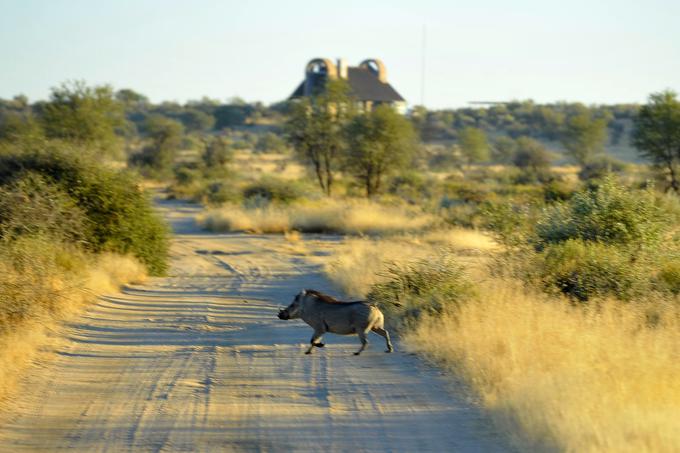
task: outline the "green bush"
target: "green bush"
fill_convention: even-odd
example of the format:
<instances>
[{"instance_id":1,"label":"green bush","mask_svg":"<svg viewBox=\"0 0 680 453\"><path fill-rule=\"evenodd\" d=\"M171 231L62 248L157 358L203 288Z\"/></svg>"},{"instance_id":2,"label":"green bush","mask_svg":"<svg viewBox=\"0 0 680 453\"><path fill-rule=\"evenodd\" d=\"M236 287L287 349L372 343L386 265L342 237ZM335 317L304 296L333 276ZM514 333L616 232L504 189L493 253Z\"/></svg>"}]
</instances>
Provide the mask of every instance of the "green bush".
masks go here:
<instances>
[{"instance_id":1,"label":"green bush","mask_svg":"<svg viewBox=\"0 0 680 453\"><path fill-rule=\"evenodd\" d=\"M192 184L202 179L203 175L202 169L199 168L197 164L193 163L183 163L174 167L174 173L175 179L178 185L184 186Z\"/></svg>"},{"instance_id":2,"label":"green bush","mask_svg":"<svg viewBox=\"0 0 680 453\"><path fill-rule=\"evenodd\" d=\"M568 201L575 193L575 189L567 183L562 181L553 180L548 182L542 186L544 202L549 203Z\"/></svg>"},{"instance_id":3,"label":"green bush","mask_svg":"<svg viewBox=\"0 0 680 453\"><path fill-rule=\"evenodd\" d=\"M243 198L247 204L265 204L273 202L284 204L288 204L301 198L305 195L305 188L299 183L291 181L286 181L270 177L264 177L258 181L250 184L243 190Z\"/></svg>"},{"instance_id":4,"label":"green bush","mask_svg":"<svg viewBox=\"0 0 680 453\"><path fill-rule=\"evenodd\" d=\"M537 266L538 273L544 285L550 290L557 290L568 296L580 301L587 301L592 298L611 297L628 300L649 290L650 277L649 268L643 263L632 259L630 254L618 247L596 242L588 242L577 239L571 239L562 243L549 245L538 257Z\"/></svg>"},{"instance_id":5,"label":"green bush","mask_svg":"<svg viewBox=\"0 0 680 453\"><path fill-rule=\"evenodd\" d=\"M167 265L168 235L167 227L155 214L149 201L131 175L102 167L75 150L45 143L41 148L21 151L11 148L0 153L0 186L10 187L29 174L36 174L65 193L84 214L87 220L86 237L86 246L96 252L108 250L124 254L132 254L145 263L151 273L156 274L164 273Z\"/></svg>"},{"instance_id":6,"label":"green bush","mask_svg":"<svg viewBox=\"0 0 680 453\"><path fill-rule=\"evenodd\" d=\"M536 229L535 245L539 250L549 244L554 244L573 239L639 247L651 247L658 241L663 230L669 227L669 216L660 208L654 193L650 190L632 191L615 183L613 179L607 178L598 186L575 194L568 202L560 203L546 209L537 222Z\"/></svg>"},{"instance_id":7,"label":"green bush","mask_svg":"<svg viewBox=\"0 0 680 453\"><path fill-rule=\"evenodd\" d=\"M659 282L662 284L662 288L669 291L674 294L680 294L680 260L675 257L675 259L670 259L662 263L660 269L658 277Z\"/></svg>"},{"instance_id":8,"label":"green bush","mask_svg":"<svg viewBox=\"0 0 680 453\"><path fill-rule=\"evenodd\" d=\"M386 278L384 282L373 285L367 297L370 302L377 303L386 313L391 322L399 324L405 324L418 319L425 314L440 314L445 311L453 309L462 302L474 296L474 288L468 280L462 267L455 262L450 254L444 253L439 256L429 260L418 261L402 266L394 264L389 266L384 274Z\"/></svg>"},{"instance_id":9,"label":"green bush","mask_svg":"<svg viewBox=\"0 0 680 453\"><path fill-rule=\"evenodd\" d=\"M233 161L234 156L234 152L231 146L231 142L228 138L222 137L215 137L206 142L205 149L201 155L201 159L207 170L221 170L228 164Z\"/></svg>"},{"instance_id":10,"label":"green bush","mask_svg":"<svg viewBox=\"0 0 680 453\"><path fill-rule=\"evenodd\" d=\"M233 182L220 180L222 181L216 181L208 182L201 193L200 199L202 203L209 205L219 205L227 203L237 203L241 201L241 194Z\"/></svg>"},{"instance_id":11,"label":"green bush","mask_svg":"<svg viewBox=\"0 0 680 453\"><path fill-rule=\"evenodd\" d=\"M436 185L436 181L425 177L422 173L415 171L408 171L395 176L390 181L388 192L411 203L420 203L431 198Z\"/></svg>"},{"instance_id":12,"label":"green bush","mask_svg":"<svg viewBox=\"0 0 680 453\"><path fill-rule=\"evenodd\" d=\"M675 292L680 289L680 265L676 265L678 253L678 242L672 238L679 212L677 200L659 196L650 189L632 190L617 183L609 177L565 199L539 211L526 206L503 204L487 204L484 214L487 224L506 247L507 253L498 258L505 262L495 268L509 276L524 278L541 285L550 292L560 292L578 301L587 301L594 298L611 297L623 300L631 300L651 290Z\"/></svg>"},{"instance_id":13,"label":"green bush","mask_svg":"<svg viewBox=\"0 0 680 453\"><path fill-rule=\"evenodd\" d=\"M41 175L28 172L22 177L5 186L0 186L0 237L5 241L14 241L23 236L33 236L48 237L60 241L78 244L84 244L88 236L87 232L91 227L84 213L69 196L55 185L47 183Z\"/></svg>"},{"instance_id":14,"label":"green bush","mask_svg":"<svg viewBox=\"0 0 680 453\"><path fill-rule=\"evenodd\" d=\"M625 171L627 167L625 163L615 158L608 155L602 155L583 165L583 166L578 175L580 180L588 180L605 178L614 173L621 173Z\"/></svg>"}]
</instances>

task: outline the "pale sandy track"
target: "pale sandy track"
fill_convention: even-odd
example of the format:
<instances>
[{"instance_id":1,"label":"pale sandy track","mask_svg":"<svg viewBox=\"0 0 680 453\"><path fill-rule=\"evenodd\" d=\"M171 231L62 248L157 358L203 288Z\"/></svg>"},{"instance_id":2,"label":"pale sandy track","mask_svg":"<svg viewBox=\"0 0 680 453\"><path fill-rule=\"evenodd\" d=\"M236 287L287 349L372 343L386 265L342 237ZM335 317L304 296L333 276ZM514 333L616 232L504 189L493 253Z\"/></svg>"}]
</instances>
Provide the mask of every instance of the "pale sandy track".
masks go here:
<instances>
[{"instance_id":1,"label":"pale sandy track","mask_svg":"<svg viewBox=\"0 0 680 453\"><path fill-rule=\"evenodd\" d=\"M508 451L505 439L496 432L487 417L436 369L403 352L385 354L381 338L373 336L370 349L360 357L350 355L359 345L355 337L326 336L327 347L307 357L303 353L311 331L299 321L282 322L275 318L277 304L287 303L295 292L304 287L331 290L316 268L288 249L282 237L197 234L190 219L195 207L166 203L163 208L178 234L173 247L173 266L170 277L150 280L146 285L128 288L121 294L106 296L75 322L65 328L63 346L41 358L22 382L18 396L6 403L0 415L0 451L149 452L184 451L340 451L471 452ZM312 248L320 253L333 246L333 240L315 240Z\"/></svg>"}]
</instances>

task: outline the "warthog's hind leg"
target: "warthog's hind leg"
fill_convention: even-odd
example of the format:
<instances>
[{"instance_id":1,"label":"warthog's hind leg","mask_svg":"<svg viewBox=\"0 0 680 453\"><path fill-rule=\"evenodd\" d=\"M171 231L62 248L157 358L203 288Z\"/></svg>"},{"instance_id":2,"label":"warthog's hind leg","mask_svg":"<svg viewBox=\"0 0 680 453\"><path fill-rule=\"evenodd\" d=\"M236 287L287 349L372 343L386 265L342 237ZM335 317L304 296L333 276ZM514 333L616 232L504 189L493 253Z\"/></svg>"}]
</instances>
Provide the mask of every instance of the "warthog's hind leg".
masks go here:
<instances>
[{"instance_id":1,"label":"warthog's hind leg","mask_svg":"<svg viewBox=\"0 0 680 453\"><path fill-rule=\"evenodd\" d=\"M358 351L353 354L355 355L359 355L364 351L367 346L368 342L367 337L367 331L361 331L357 333L359 337L361 342L361 346L359 350Z\"/></svg>"},{"instance_id":2,"label":"warthog's hind leg","mask_svg":"<svg viewBox=\"0 0 680 453\"><path fill-rule=\"evenodd\" d=\"M393 352L393 348L388 331L383 328L374 327L372 330L377 334L385 338L386 342L387 349L385 352L389 353Z\"/></svg>"},{"instance_id":3,"label":"warthog's hind leg","mask_svg":"<svg viewBox=\"0 0 680 453\"><path fill-rule=\"evenodd\" d=\"M314 347L318 347L321 348L325 346L325 344L319 341L321 338L324 332L321 332L315 331L310 341L310 345L308 349L305 353L306 354L311 354L312 351Z\"/></svg>"}]
</instances>

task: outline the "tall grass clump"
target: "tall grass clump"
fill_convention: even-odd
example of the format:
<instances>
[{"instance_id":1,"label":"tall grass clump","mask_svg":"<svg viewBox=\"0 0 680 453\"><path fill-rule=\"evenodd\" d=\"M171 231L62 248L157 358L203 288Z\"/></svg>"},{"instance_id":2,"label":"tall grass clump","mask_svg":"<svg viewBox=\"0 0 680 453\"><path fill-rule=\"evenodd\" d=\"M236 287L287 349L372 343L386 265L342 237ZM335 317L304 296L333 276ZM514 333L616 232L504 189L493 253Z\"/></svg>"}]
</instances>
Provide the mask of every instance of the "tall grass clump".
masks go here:
<instances>
[{"instance_id":1,"label":"tall grass clump","mask_svg":"<svg viewBox=\"0 0 680 453\"><path fill-rule=\"evenodd\" d=\"M75 150L66 149L63 145L59 146L44 144L39 147L26 150L11 149L0 152L0 186L15 186L26 178L53 186L55 191L65 194L76 208L84 214L82 226L83 238L82 243L87 249L96 253L107 251L133 255L145 264L152 274L162 274L167 268L168 231L166 226L153 211L150 202L130 175L105 168ZM40 189L33 192L40 193Z\"/></svg>"},{"instance_id":2,"label":"tall grass clump","mask_svg":"<svg viewBox=\"0 0 680 453\"><path fill-rule=\"evenodd\" d=\"M237 205L210 210L198 217L198 223L207 230L224 232L233 231L245 231L261 233L281 233L293 230L304 232L345 234L365 234L370 235L395 234L426 229L437 223L435 218L421 211L403 206L390 206L368 201L350 201L325 200L295 203L285 206L274 204L266 204L262 207L243 208Z\"/></svg>"},{"instance_id":3,"label":"tall grass clump","mask_svg":"<svg viewBox=\"0 0 680 453\"><path fill-rule=\"evenodd\" d=\"M410 326L426 315L439 315L456 310L461 303L473 296L474 290L467 277L465 270L455 260L450 254L442 253L428 259L401 263L391 263L383 273L384 281L374 284L367 295L368 300L377 304L386 311L390 324Z\"/></svg>"},{"instance_id":4,"label":"tall grass clump","mask_svg":"<svg viewBox=\"0 0 680 453\"><path fill-rule=\"evenodd\" d=\"M456 229L434 230L426 233L392 236L387 240L383 240L378 237L346 237L341 244L335 246L331 259L323 262L323 269L326 276L345 295L356 298L365 298L376 284L389 281L395 275L391 270L400 270L417 262L422 262L433 257L441 257L444 251L459 257L459 261L469 264L467 273L473 274L484 268L486 257L498 251L498 244L492 240L490 236L476 230Z\"/></svg>"}]
</instances>

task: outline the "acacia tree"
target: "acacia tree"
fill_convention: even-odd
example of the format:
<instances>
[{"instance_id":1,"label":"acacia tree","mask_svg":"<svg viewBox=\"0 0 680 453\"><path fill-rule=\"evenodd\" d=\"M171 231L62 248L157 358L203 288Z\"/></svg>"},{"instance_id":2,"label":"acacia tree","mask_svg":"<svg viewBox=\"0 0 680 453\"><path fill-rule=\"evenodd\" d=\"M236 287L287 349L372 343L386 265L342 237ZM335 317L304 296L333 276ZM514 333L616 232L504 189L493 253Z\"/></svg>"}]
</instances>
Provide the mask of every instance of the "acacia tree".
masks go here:
<instances>
[{"instance_id":1,"label":"acacia tree","mask_svg":"<svg viewBox=\"0 0 680 453\"><path fill-rule=\"evenodd\" d=\"M581 106L578 113L568 118L565 123L560 140L570 156L581 166L587 165L594 157L603 152L607 131L607 118L599 117L595 117L591 110Z\"/></svg>"},{"instance_id":2,"label":"acacia tree","mask_svg":"<svg viewBox=\"0 0 680 453\"><path fill-rule=\"evenodd\" d=\"M650 160L655 164L668 170L671 180L670 187L676 192L680 192L680 185L677 174L677 166L680 159L680 103L677 99L677 93L670 91L663 91L649 96L648 104L641 107L639 114L635 120L635 127L633 133L633 143L640 155Z\"/></svg>"},{"instance_id":3,"label":"acacia tree","mask_svg":"<svg viewBox=\"0 0 680 453\"><path fill-rule=\"evenodd\" d=\"M370 112L355 117L348 126L347 131L348 149L345 161L345 168L364 184L367 197L371 197L379 192L384 176L394 169L402 168L409 163L415 151L415 133L411 123L391 107L386 105L380 105Z\"/></svg>"},{"instance_id":4,"label":"acacia tree","mask_svg":"<svg viewBox=\"0 0 680 453\"><path fill-rule=\"evenodd\" d=\"M129 159L130 164L136 166L150 169L158 175L166 174L170 172L173 163L181 145L184 131L182 123L172 119L156 114L148 116L145 129L151 142L138 153L131 155Z\"/></svg>"},{"instance_id":5,"label":"acacia tree","mask_svg":"<svg viewBox=\"0 0 680 453\"><path fill-rule=\"evenodd\" d=\"M107 86L88 87L83 81L66 82L58 87L52 89L49 101L42 106L41 118L45 133L50 138L56 138L80 143L104 152L116 152L118 142L115 130L125 124L123 104L115 98L111 87Z\"/></svg>"},{"instance_id":6,"label":"acacia tree","mask_svg":"<svg viewBox=\"0 0 680 453\"><path fill-rule=\"evenodd\" d=\"M461 151L468 165L473 163L486 162L490 159L490 153L488 141L486 135L483 130L473 127L465 127L459 134L458 140Z\"/></svg>"},{"instance_id":7,"label":"acacia tree","mask_svg":"<svg viewBox=\"0 0 680 453\"><path fill-rule=\"evenodd\" d=\"M322 93L312 97L302 99L293 106L291 114L286 124L286 137L300 160L312 167L322 191L327 195L331 196L335 174L339 169L341 157L346 145L344 133L349 121L355 114L354 107L347 82L343 80L329 80Z\"/></svg>"},{"instance_id":8,"label":"acacia tree","mask_svg":"<svg viewBox=\"0 0 680 453\"><path fill-rule=\"evenodd\" d=\"M538 173L549 168L552 161L552 155L541 143L536 140L529 137L523 136L516 139L516 151L513 157L513 164L522 169L528 169Z\"/></svg>"}]
</instances>

